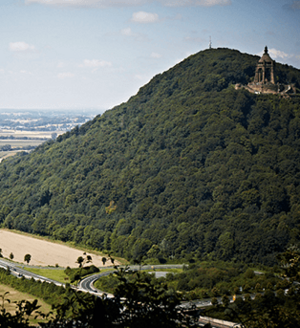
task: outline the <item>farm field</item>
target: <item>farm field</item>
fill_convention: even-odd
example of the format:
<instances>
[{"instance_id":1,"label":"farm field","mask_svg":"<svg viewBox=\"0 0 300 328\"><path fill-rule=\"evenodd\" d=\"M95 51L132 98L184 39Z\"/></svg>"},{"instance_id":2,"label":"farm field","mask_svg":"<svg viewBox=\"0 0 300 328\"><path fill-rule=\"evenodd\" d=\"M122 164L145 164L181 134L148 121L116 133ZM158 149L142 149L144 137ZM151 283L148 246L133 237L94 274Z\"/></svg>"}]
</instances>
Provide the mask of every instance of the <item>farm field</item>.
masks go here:
<instances>
[{"instance_id":1,"label":"farm field","mask_svg":"<svg viewBox=\"0 0 300 328\"><path fill-rule=\"evenodd\" d=\"M28 146L37 146L46 141L47 140L41 139L32 139L34 140L26 139L0 139L0 147L4 146L5 145L11 145L11 148Z\"/></svg>"},{"instance_id":2,"label":"farm field","mask_svg":"<svg viewBox=\"0 0 300 328\"><path fill-rule=\"evenodd\" d=\"M15 303L13 302L18 302L22 300L30 301L31 302L37 298L33 296L26 293L20 292L8 286L0 284L0 296L4 296L5 293L8 292L5 296L4 299L9 299L11 303L5 302L4 303L4 307L6 311L12 314L15 314L17 308ZM40 305L39 311L43 312L44 313L49 313L51 309L51 305L48 304L43 301L44 300L38 299L38 305ZM36 314L34 313L29 319L30 323L35 325L39 322L44 321L38 316L35 320L34 318ZM2 304L2 298L1 300L1 306Z\"/></svg>"},{"instance_id":3,"label":"farm field","mask_svg":"<svg viewBox=\"0 0 300 328\"><path fill-rule=\"evenodd\" d=\"M3 139L3 141L5 141L9 142L14 140L15 139L21 139L25 138L25 137L29 138L42 139L50 139L52 138L52 134L55 133L59 135L65 132L65 131L58 130L54 131L28 131L24 130L20 131L21 130L16 130L0 129L0 137L4 137L8 139ZM10 139L12 136L14 139ZM32 140L26 140L29 141L34 141Z\"/></svg>"},{"instance_id":4,"label":"farm field","mask_svg":"<svg viewBox=\"0 0 300 328\"><path fill-rule=\"evenodd\" d=\"M0 151L0 162L4 159L10 156L14 156L17 152L18 151Z\"/></svg>"},{"instance_id":5,"label":"farm field","mask_svg":"<svg viewBox=\"0 0 300 328\"><path fill-rule=\"evenodd\" d=\"M57 133L58 136L66 131L56 130L58 131L31 131L21 130L23 131L17 130L6 130L8 129L2 130L0 128L0 137L8 137L8 138L12 136L16 139L21 138L27 137L28 138L34 138L45 139L43 138L51 139L53 133ZM8 140L10 141L14 139L7 139L8 142Z\"/></svg>"},{"instance_id":6,"label":"farm field","mask_svg":"<svg viewBox=\"0 0 300 328\"><path fill-rule=\"evenodd\" d=\"M47 141L48 140L52 139L52 133L56 133L57 136L64 132L60 130L56 131L30 131L8 130L0 130L0 149L4 146L10 145L11 149L6 151L0 150L0 163L1 160L11 156L14 156L16 153L29 146L37 147L39 145ZM2 136L8 139L1 139ZM26 137L29 139L22 139ZM13 137L13 139L10 138Z\"/></svg>"},{"instance_id":7,"label":"farm field","mask_svg":"<svg viewBox=\"0 0 300 328\"><path fill-rule=\"evenodd\" d=\"M2 229L0 229L0 247L2 250L3 257L8 258L11 252L14 256L13 261L25 264L24 257L27 253L31 255L30 265L41 266L45 267L48 266L72 267L78 267L76 261L78 257L83 255L83 251L64 245L32 237L28 235L21 234ZM92 256L92 264L98 267L103 267L102 256L86 252ZM109 259L105 264L105 266L111 265Z\"/></svg>"}]
</instances>

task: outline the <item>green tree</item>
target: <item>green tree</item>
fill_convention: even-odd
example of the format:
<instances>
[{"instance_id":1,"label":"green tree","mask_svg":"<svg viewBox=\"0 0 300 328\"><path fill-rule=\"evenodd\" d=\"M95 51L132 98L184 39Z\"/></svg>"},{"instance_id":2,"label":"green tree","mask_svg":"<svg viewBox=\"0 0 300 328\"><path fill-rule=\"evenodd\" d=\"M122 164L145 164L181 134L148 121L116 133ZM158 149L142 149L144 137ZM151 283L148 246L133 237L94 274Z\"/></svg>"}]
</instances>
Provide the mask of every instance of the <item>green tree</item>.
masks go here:
<instances>
[{"instance_id":1,"label":"green tree","mask_svg":"<svg viewBox=\"0 0 300 328\"><path fill-rule=\"evenodd\" d=\"M257 283L255 286L255 291L257 292L261 292L262 290L260 283Z\"/></svg>"},{"instance_id":2,"label":"green tree","mask_svg":"<svg viewBox=\"0 0 300 328\"><path fill-rule=\"evenodd\" d=\"M217 306L218 304L218 299L215 297L214 296L211 300L211 304L214 306Z\"/></svg>"},{"instance_id":3,"label":"green tree","mask_svg":"<svg viewBox=\"0 0 300 328\"><path fill-rule=\"evenodd\" d=\"M84 258L81 256L79 256L76 261L77 265L78 263L80 268L83 266Z\"/></svg>"},{"instance_id":4,"label":"green tree","mask_svg":"<svg viewBox=\"0 0 300 328\"><path fill-rule=\"evenodd\" d=\"M230 305L230 300L228 296L227 295L223 295L222 298L222 302L224 307L228 307L229 303Z\"/></svg>"},{"instance_id":5,"label":"green tree","mask_svg":"<svg viewBox=\"0 0 300 328\"><path fill-rule=\"evenodd\" d=\"M27 262L28 265L31 260L31 255L30 254L26 254L24 257L24 261Z\"/></svg>"},{"instance_id":6,"label":"green tree","mask_svg":"<svg viewBox=\"0 0 300 328\"><path fill-rule=\"evenodd\" d=\"M300 249L297 247L293 245L288 248L285 252L278 255L277 257L280 262L281 267L285 273L283 277L285 278L289 278L290 282L299 281L300 277Z\"/></svg>"},{"instance_id":7,"label":"green tree","mask_svg":"<svg viewBox=\"0 0 300 328\"><path fill-rule=\"evenodd\" d=\"M12 261L14 258L14 254L11 252L9 256L9 257Z\"/></svg>"},{"instance_id":8,"label":"green tree","mask_svg":"<svg viewBox=\"0 0 300 328\"><path fill-rule=\"evenodd\" d=\"M85 265L84 264L92 262L92 258L91 256L86 254L87 253L83 253L84 257L82 256L80 256L78 257L76 262L75 263L79 264L80 269L81 268Z\"/></svg>"},{"instance_id":9,"label":"green tree","mask_svg":"<svg viewBox=\"0 0 300 328\"><path fill-rule=\"evenodd\" d=\"M298 283L293 284L295 278L296 280L300 272L299 249L294 246L289 248L278 256L283 272L282 278L287 282L288 291L286 295L283 290L278 290L276 295L270 289L261 294L256 294L255 299L251 300L250 295L245 295L245 302L235 303L236 314L239 318L243 318L242 323L245 327L258 328L275 328L279 327L286 328L292 328L300 326L300 288ZM257 289L261 288L259 285Z\"/></svg>"},{"instance_id":10,"label":"green tree","mask_svg":"<svg viewBox=\"0 0 300 328\"><path fill-rule=\"evenodd\" d=\"M107 214L111 214L118 208L116 207L118 206L114 205L114 201L110 201L110 205L106 207L105 208Z\"/></svg>"},{"instance_id":11,"label":"green tree","mask_svg":"<svg viewBox=\"0 0 300 328\"><path fill-rule=\"evenodd\" d=\"M92 262L92 257L89 255L87 255L86 258L86 263L88 263Z\"/></svg>"}]
</instances>

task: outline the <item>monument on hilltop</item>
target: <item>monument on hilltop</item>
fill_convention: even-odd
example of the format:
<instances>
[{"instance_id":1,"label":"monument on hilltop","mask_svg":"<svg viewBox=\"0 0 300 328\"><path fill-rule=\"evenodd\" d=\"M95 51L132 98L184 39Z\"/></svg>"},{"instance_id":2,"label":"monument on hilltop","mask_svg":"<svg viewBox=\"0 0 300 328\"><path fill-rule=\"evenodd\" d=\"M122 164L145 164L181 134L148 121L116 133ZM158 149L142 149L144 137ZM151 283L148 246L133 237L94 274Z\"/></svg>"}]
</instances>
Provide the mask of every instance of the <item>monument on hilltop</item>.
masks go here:
<instances>
[{"instance_id":1,"label":"monument on hilltop","mask_svg":"<svg viewBox=\"0 0 300 328\"><path fill-rule=\"evenodd\" d=\"M268 53L268 49L266 45L263 55L258 62L256 68L254 80L254 83L267 84L275 84L274 71L275 67L275 63L271 58Z\"/></svg>"},{"instance_id":2,"label":"monument on hilltop","mask_svg":"<svg viewBox=\"0 0 300 328\"><path fill-rule=\"evenodd\" d=\"M276 62L269 56L267 45L264 50L264 53L257 63L255 71L255 75L253 81L246 85L236 84L235 89L239 89L244 88L248 90L249 92L259 94L263 93L264 94L279 94L283 96L288 96L296 93L296 89L294 84L290 84L286 85L279 82L275 83L275 66Z\"/></svg>"}]
</instances>

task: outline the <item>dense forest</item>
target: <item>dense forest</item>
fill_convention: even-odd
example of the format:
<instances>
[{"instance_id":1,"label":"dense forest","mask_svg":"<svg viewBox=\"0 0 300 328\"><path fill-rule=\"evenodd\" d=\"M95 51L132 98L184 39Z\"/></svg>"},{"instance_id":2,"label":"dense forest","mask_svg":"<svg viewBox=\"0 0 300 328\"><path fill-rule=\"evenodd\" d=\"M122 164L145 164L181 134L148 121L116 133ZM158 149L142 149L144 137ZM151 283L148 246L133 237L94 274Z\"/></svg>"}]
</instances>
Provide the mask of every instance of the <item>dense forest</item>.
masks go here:
<instances>
[{"instance_id":1,"label":"dense forest","mask_svg":"<svg viewBox=\"0 0 300 328\"><path fill-rule=\"evenodd\" d=\"M253 78L258 57L227 49L208 49L189 57L169 70L156 76L126 103L120 105L63 135L38 147L30 154L23 153L3 161L0 165L0 223L3 227L20 230L98 249L132 260L151 258L161 262L171 259L198 259L252 262L259 262L270 265L275 264L275 256L291 244L299 245L300 231L300 95L285 98L275 95L259 95L233 89L236 83L248 83ZM296 88L300 89L300 71L292 67L276 63L276 82L296 84Z\"/></svg>"}]
</instances>

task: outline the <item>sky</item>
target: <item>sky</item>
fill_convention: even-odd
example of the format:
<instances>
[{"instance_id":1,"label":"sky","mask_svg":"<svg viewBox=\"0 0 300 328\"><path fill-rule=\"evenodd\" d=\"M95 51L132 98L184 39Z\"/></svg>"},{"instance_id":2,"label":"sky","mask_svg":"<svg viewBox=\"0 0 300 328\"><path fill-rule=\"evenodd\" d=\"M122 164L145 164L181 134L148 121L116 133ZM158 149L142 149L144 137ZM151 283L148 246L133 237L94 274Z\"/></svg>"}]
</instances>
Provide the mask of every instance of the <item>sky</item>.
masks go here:
<instances>
[{"instance_id":1,"label":"sky","mask_svg":"<svg viewBox=\"0 0 300 328\"><path fill-rule=\"evenodd\" d=\"M228 48L251 54L262 54L265 46L268 46L270 57L278 62L300 68L300 1L290 0L51 0L0 0L0 109L50 109L65 110L91 109L102 112L126 101L157 74L164 72L189 56L207 49L211 36L212 48Z\"/></svg>"}]
</instances>

